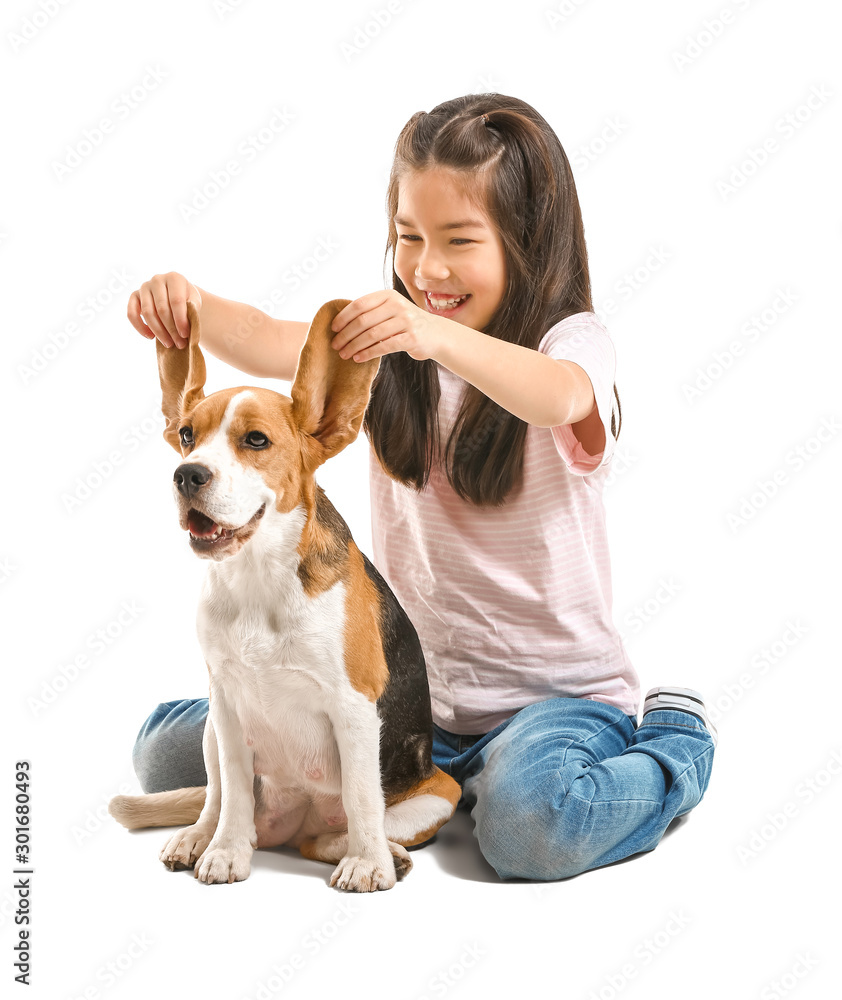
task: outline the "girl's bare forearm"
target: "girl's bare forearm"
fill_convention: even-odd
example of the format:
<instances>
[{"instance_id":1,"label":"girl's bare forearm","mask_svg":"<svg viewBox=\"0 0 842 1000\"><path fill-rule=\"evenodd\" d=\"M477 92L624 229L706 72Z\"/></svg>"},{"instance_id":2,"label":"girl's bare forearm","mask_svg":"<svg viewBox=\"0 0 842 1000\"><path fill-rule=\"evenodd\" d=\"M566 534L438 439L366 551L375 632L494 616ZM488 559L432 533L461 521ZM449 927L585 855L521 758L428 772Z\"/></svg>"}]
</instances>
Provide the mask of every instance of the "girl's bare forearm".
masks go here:
<instances>
[{"instance_id":1,"label":"girl's bare forearm","mask_svg":"<svg viewBox=\"0 0 842 1000\"><path fill-rule=\"evenodd\" d=\"M291 381L294 377L299 355L309 328L309 323L275 319L256 307L249 304L226 299L199 288L202 298L201 317L201 346L221 360L250 375L261 378L274 378Z\"/></svg>"}]
</instances>

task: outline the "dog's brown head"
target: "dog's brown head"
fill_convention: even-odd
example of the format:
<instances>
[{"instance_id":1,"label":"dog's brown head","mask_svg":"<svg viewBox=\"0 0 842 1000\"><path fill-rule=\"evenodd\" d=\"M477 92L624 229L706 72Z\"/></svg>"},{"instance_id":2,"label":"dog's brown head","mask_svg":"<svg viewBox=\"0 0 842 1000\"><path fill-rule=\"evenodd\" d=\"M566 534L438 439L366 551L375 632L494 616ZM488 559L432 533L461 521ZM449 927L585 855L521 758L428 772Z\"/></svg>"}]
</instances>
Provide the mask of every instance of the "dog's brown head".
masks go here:
<instances>
[{"instance_id":1,"label":"dog's brown head","mask_svg":"<svg viewBox=\"0 0 842 1000\"><path fill-rule=\"evenodd\" d=\"M324 304L317 312L309 329L289 398L270 389L240 386L204 396L206 369L200 346L200 318L192 301L187 304L190 332L188 345L181 349L156 343L165 426L164 437L183 458L174 475L174 488L182 528L190 531L191 548L201 557L220 560L236 554L258 529L266 512L288 513L300 503L303 494L311 495L314 470L353 441L358 435L380 358L360 363L343 359L330 345L334 335L329 327L334 317L351 300L335 299Z\"/></svg>"}]
</instances>

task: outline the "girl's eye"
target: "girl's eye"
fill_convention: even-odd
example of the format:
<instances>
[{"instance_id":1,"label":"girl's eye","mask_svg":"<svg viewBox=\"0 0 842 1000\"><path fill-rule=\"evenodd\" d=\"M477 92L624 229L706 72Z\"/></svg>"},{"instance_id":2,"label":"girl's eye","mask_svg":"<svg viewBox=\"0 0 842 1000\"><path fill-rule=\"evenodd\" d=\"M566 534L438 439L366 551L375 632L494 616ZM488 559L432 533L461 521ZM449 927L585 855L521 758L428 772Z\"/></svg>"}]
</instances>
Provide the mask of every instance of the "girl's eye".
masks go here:
<instances>
[{"instance_id":1,"label":"girl's eye","mask_svg":"<svg viewBox=\"0 0 842 1000\"><path fill-rule=\"evenodd\" d=\"M399 234L398 239L406 239L412 241L417 241L420 237L408 234ZM461 245L473 242L474 241L464 238L454 238L451 242Z\"/></svg>"}]
</instances>

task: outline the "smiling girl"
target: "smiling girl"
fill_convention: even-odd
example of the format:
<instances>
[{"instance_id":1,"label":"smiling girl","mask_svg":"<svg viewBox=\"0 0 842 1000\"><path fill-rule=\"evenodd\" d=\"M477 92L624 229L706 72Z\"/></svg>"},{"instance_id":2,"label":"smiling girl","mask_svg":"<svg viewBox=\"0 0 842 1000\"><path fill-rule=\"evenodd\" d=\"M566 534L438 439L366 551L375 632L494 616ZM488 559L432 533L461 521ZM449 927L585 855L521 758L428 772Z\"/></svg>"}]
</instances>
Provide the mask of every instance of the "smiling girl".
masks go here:
<instances>
[{"instance_id":1,"label":"smiling girl","mask_svg":"<svg viewBox=\"0 0 842 1000\"><path fill-rule=\"evenodd\" d=\"M559 879L655 848L670 822L698 805L708 785L716 740L700 694L688 688L663 687L648 692L638 726L639 681L611 617L611 575L602 491L619 429L613 416L615 353L609 333L593 311L582 220L570 165L555 132L535 109L515 97L475 93L413 115L398 138L388 191L389 251L393 254L392 288L361 295L336 315L333 348L357 362L381 357L363 424L369 442L373 559L418 631L427 664L434 722L434 762L459 782L481 851L501 878ZM250 374L291 380L309 325L265 317L245 340L225 336L255 310L211 295L172 272L145 283L129 299L128 318L143 335L180 349L187 341L186 299L200 305L204 348ZM142 727L133 755L145 792L205 783L201 746L207 699L161 703Z\"/></svg>"}]
</instances>

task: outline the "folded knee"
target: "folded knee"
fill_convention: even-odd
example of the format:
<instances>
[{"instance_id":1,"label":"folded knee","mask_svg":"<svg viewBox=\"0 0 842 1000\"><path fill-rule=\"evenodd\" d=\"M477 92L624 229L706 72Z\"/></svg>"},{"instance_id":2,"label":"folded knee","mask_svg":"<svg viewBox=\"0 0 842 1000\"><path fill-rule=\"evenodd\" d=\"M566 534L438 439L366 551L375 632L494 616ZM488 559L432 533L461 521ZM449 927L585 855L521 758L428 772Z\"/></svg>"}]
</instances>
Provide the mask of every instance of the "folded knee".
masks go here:
<instances>
[{"instance_id":1,"label":"folded knee","mask_svg":"<svg viewBox=\"0 0 842 1000\"><path fill-rule=\"evenodd\" d=\"M187 714L178 701L159 704L147 719L139 732L132 750L133 767L145 794L178 788L206 784L207 780L202 750L204 717L198 712Z\"/></svg>"},{"instance_id":2,"label":"folded knee","mask_svg":"<svg viewBox=\"0 0 842 1000\"><path fill-rule=\"evenodd\" d=\"M161 787L160 760L154 746L150 745L149 737L142 740L138 738L133 748L132 755L132 762L136 776L144 793L148 794L168 789Z\"/></svg>"},{"instance_id":3,"label":"folded knee","mask_svg":"<svg viewBox=\"0 0 842 1000\"><path fill-rule=\"evenodd\" d=\"M522 878L532 880L551 881L569 878L595 867L597 854L587 842L572 840L559 840L536 837L525 843L508 836L506 830L497 832L492 838L478 836L481 852L502 879Z\"/></svg>"},{"instance_id":4,"label":"folded knee","mask_svg":"<svg viewBox=\"0 0 842 1000\"><path fill-rule=\"evenodd\" d=\"M488 797L483 808L474 810L476 836L483 855L502 879L519 878L538 880L555 880L571 877L593 867L606 846L597 842L596 832L589 823L589 803L566 795L562 803L553 803L531 789L524 792L514 790L495 793Z\"/></svg>"}]
</instances>

